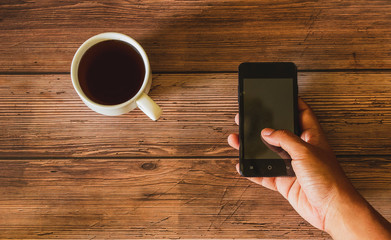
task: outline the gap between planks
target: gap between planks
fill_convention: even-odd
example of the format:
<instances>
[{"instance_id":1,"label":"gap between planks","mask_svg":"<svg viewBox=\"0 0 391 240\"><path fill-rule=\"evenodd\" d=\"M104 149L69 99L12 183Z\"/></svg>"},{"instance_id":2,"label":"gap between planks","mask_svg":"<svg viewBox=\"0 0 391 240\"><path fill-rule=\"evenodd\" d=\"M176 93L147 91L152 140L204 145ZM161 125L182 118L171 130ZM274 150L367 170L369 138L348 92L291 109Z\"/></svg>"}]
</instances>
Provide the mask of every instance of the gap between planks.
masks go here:
<instances>
[{"instance_id":1,"label":"gap between planks","mask_svg":"<svg viewBox=\"0 0 391 240\"><path fill-rule=\"evenodd\" d=\"M121 156L114 157L116 156L97 157L91 156L93 157L65 157L57 156L49 157L51 156L35 157L28 157L22 156L24 157L0 157L0 161L5 160L18 160L22 161L27 160L68 160L72 159L77 160L85 160L89 159L94 160L140 160L149 159L153 160L160 159L172 159L187 160L202 159L206 159L219 160L224 161L228 159L235 159L239 160L239 156L137 156L133 157ZM335 156L338 158L376 158L374 157L386 158L390 157L391 159L391 154L350 154L340 154Z\"/></svg>"}]
</instances>

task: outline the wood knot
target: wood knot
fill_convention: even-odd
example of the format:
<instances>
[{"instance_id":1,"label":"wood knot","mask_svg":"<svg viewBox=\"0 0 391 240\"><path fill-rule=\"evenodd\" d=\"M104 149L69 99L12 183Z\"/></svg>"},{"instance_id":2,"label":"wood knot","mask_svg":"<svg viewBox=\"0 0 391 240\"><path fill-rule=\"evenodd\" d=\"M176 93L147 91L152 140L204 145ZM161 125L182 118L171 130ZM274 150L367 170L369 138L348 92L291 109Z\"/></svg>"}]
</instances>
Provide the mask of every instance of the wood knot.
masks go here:
<instances>
[{"instance_id":1,"label":"wood knot","mask_svg":"<svg viewBox=\"0 0 391 240\"><path fill-rule=\"evenodd\" d=\"M156 168L157 167L156 164L152 163L143 163L141 167L145 170L152 170Z\"/></svg>"}]
</instances>

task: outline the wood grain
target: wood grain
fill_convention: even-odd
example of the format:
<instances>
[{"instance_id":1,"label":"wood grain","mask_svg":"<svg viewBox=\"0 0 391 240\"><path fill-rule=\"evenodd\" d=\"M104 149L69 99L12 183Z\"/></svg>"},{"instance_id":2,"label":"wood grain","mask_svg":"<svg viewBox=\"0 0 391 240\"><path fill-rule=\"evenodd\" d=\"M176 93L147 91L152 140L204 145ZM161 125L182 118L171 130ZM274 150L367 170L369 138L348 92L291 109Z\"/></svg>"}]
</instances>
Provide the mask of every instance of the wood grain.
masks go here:
<instances>
[{"instance_id":1,"label":"wood grain","mask_svg":"<svg viewBox=\"0 0 391 240\"><path fill-rule=\"evenodd\" d=\"M241 178L235 171L238 153L226 144L228 133L239 131L233 120L237 110L237 66L244 61L294 61L302 71L299 76L299 95L312 106L344 169L356 188L382 215L391 221L391 176L389 172L391 164L391 3L386 0L307 1L295 0L242 0L214 1L162 0L38 1L2 0L0 6L0 239L128 239L177 238L330 239L328 235L314 228L302 219L280 195ZM118 117L102 116L87 108L73 90L69 74L71 60L78 47L91 36L106 31L122 32L138 40L148 53L154 75L151 96L163 109L162 119L153 123L139 109Z\"/></svg>"},{"instance_id":2,"label":"wood grain","mask_svg":"<svg viewBox=\"0 0 391 240\"><path fill-rule=\"evenodd\" d=\"M70 239L91 238L224 238L275 238L328 239L327 234L313 228L301 218L279 194L256 185L238 175L234 167L237 161L222 158L206 159L86 159L0 160L0 171L2 179L0 183L0 238L66 238ZM391 219L391 211L388 205L391 195L389 170L391 163L388 158L378 157L339 158L349 177L360 192L386 218Z\"/></svg>"},{"instance_id":3,"label":"wood grain","mask_svg":"<svg viewBox=\"0 0 391 240\"><path fill-rule=\"evenodd\" d=\"M96 34L109 31L121 32L131 36L141 43L149 55L154 72L193 71L236 71L238 64L245 61L295 61L300 69L391 69L391 30L391 3L386 0L362 1L353 0L341 1L337 0L327 1L276 0L258 1L249 0L239 1L215 1L211 0L197 1L175 0L154 1L150 0L140 1L116 0L90 1L13 1L0 2L0 72L69 72L72 56L83 41Z\"/></svg>"},{"instance_id":4,"label":"wood grain","mask_svg":"<svg viewBox=\"0 0 391 240\"><path fill-rule=\"evenodd\" d=\"M139 110L118 117L110 117L97 114L85 106L73 90L69 75L0 75L0 157L89 157L186 156L237 156L237 151L231 149L227 144L226 139L229 134L238 130L233 120L237 110L237 74L162 74L154 76L151 96L164 110L162 117L158 122L151 121ZM312 106L337 154L391 154L391 73L332 73L316 72L314 73L301 73L299 77L299 93Z\"/></svg>"}]
</instances>

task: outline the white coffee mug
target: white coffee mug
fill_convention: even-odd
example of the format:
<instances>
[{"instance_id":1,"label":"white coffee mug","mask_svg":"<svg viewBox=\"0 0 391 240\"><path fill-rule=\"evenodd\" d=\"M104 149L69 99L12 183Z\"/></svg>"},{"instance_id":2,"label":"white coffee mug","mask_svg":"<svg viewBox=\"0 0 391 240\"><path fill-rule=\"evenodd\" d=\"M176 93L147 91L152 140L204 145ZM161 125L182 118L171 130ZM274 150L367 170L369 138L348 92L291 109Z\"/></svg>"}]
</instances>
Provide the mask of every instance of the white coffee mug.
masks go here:
<instances>
[{"instance_id":1,"label":"white coffee mug","mask_svg":"<svg viewBox=\"0 0 391 240\"><path fill-rule=\"evenodd\" d=\"M71 77L74 88L81 99L89 108L100 114L112 116L124 114L138 107L150 118L155 121L159 118L162 112L161 108L147 95L151 87L152 79L152 74L148 58L144 50L139 43L127 35L111 32L99 34L90 38L81 45L75 54L71 66ZM130 99L122 103L114 105L103 105L95 102L86 96L79 83L78 72L79 64L83 56L89 48L100 42L109 40L119 40L127 43L137 50L143 60L145 69L145 75L143 83L138 92Z\"/></svg>"}]
</instances>

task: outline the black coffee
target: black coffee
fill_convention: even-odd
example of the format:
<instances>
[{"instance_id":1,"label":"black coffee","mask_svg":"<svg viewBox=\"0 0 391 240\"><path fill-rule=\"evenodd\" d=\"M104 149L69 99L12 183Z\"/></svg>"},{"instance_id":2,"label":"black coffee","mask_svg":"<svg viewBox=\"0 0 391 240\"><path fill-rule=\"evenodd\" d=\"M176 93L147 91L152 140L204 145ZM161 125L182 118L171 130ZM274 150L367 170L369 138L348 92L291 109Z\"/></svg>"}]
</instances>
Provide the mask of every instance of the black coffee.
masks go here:
<instances>
[{"instance_id":1,"label":"black coffee","mask_svg":"<svg viewBox=\"0 0 391 240\"><path fill-rule=\"evenodd\" d=\"M126 42L115 40L108 40L96 44L87 50L79 63L78 76L81 88L88 98L97 103L107 105L113 105L122 103L132 98L140 89L144 80L145 74L145 69L143 60L139 52Z\"/></svg>"}]
</instances>

